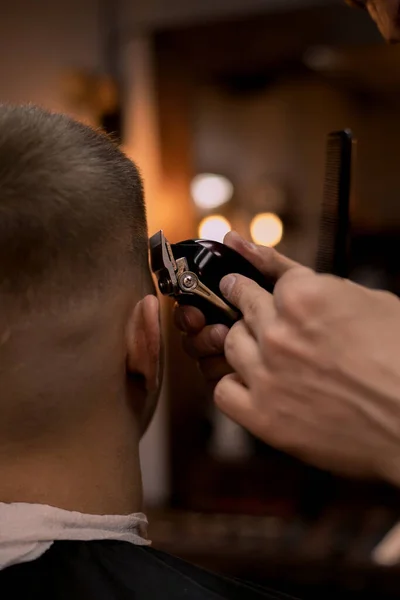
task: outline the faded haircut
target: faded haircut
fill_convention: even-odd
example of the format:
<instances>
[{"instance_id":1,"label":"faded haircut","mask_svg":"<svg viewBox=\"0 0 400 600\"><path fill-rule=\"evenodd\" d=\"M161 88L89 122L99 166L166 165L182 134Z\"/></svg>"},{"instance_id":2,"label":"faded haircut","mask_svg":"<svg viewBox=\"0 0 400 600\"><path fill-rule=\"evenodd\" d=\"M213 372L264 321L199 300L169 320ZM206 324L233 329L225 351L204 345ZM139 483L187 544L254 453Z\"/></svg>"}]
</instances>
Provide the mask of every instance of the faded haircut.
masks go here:
<instances>
[{"instance_id":1,"label":"faded haircut","mask_svg":"<svg viewBox=\"0 0 400 600\"><path fill-rule=\"evenodd\" d=\"M142 183L137 168L106 135L60 114L53 114L34 106L16 106L0 105L0 305L20 303L30 310L43 308L94 289L107 287L112 279L133 270L132 279L139 276L140 284L148 278L147 227Z\"/></svg>"}]
</instances>

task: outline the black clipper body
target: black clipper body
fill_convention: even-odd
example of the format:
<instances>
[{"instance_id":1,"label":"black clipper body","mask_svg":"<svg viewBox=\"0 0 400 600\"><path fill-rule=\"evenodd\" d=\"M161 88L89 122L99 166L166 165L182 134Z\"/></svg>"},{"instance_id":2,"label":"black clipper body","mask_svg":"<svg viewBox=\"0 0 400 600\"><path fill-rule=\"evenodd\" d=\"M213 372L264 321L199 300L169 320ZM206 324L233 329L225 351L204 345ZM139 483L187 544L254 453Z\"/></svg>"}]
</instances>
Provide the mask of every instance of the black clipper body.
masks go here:
<instances>
[{"instance_id":1,"label":"black clipper body","mask_svg":"<svg viewBox=\"0 0 400 600\"><path fill-rule=\"evenodd\" d=\"M230 326L242 317L237 309L228 303L220 291L219 286L222 278L231 273L238 273L253 280L269 292L273 291L274 283L263 275L241 255L222 243L206 240L189 240L170 245L161 231L150 238L151 267L157 278L160 291L163 295L168 295L175 298L179 304L195 306L202 311L208 324L220 323Z\"/></svg>"}]
</instances>

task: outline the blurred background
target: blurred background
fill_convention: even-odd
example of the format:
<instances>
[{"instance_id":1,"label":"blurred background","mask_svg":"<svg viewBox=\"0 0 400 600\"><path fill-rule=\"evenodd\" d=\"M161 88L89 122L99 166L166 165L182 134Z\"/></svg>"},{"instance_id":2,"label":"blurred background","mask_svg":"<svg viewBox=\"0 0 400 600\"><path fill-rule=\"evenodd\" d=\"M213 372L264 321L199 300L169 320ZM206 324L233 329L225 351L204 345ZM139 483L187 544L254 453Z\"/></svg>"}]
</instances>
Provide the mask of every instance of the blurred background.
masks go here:
<instances>
[{"instance_id":1,"label":"blurred background","mask_svg":"<svg viewBox=\"0 0 400 600\"><path fill-rule=\"evenodd\" d=\"M0 101L5 102L32 102L70 115L111 132L140 167L145 178L150 234L162 228L171 243L198 236L220 240L231 227L255 242L273 246L307 265L314 265L323 184L326 137L330 131L351 127L358 140L355 193L352 208L351 278L366 285L400 292L400 271L397 260L400 225L398 142L400 131L400 48L385 46L365 13L349 9L339 0L38 0L16 0L4 4L0 24ZM399 575L372 565L372 551L399 517L398 493L379 485L343 481L300 464L259 443L216 412L195 366L184 355L171 322L171 302L163 301L167 362L166 375L159 411L141 446L146 505L151 519L150 534L156 546L217 571L263 584L272 582L295 594L319 591L326 598L369 590L381 595Z\"/></svg>"}]
</instances>

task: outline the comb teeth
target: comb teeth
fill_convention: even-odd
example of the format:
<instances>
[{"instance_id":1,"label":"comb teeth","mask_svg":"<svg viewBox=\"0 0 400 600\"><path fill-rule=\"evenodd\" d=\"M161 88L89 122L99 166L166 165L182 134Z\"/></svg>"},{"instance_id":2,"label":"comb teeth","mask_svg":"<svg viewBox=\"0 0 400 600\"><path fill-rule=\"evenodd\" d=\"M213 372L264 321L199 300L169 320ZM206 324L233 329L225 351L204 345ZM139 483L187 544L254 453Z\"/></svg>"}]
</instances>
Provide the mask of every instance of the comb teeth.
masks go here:
<instances>
[{"instance_id":1,"label":"comb teeth","mask_svg":"<svg viewBox=\"0 0 400 600\"><path fill-rule=\"evenodd\" d=\"M352 149L353 141L351 131L342 131L330 134L328 138L326 158L326 166L322 206L320 220L319 241L316 264L316 271L320 273L329 273L346 278L348 269L349 206L350 200Z\"/></svg>"}]
</instances>

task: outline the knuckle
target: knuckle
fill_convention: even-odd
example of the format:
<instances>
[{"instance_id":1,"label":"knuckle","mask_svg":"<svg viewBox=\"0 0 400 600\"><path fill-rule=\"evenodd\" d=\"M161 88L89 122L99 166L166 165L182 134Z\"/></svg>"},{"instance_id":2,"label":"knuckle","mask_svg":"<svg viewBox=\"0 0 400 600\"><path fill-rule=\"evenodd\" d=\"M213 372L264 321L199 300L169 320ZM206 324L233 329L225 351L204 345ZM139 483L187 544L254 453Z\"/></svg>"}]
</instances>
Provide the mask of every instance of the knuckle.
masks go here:
<instances>
[{"instance_id":1,"label":"knuckle","mask_svg":"<svg viewBox=\"0 0 400 600\"><path fill-rule=\"evenodd\" d=\"M257 313L258 307L260 302L260 298L258 294L254 293L255 294L249 295L249 296L247 304L247 312L251 315L253 315Z\"/></svg>"},{"instance_id":2,"label":"knuckle","mask_svg":"<svg viewBox=\"0 0 400 600\"><path fill-rule=\"evenodd\" d=\"M174 310L173 318L175 326L181 331L185 333L198 333L204 326L204 318L200 312L193 307L183 306L176 304Z\"/></svg>"},{"instance_id":3,"label":"knuckle","mask_svg":"<svg viewBox=\"0 0 400 600\"><path fill-rule=\"evenodd\" d=\"M240 307L243 315L244 320L249 327L257 327L258 325L257 320L264 307L266 303L264 294L267 294L264 291L262 297L255 289L253 293L247 293L242 299L242 303Z\"/></svg>"},{"instance_id":4,"label":"knuckle","mask_svg":"<svg viewBox=\"0 0 400 600\"><path fill-rule=\"evenodd\" d=\"M255 266L267 274L271 271L271 267L277 262L279 255L276 249L268 247L262 246L256 246L254 254L256 258L255 262Z\"/></svg>"},{"instance_id":5,"label":"knuckle","mask_svg":"<svg viewBox=\"0 0 400 600\"><path fill-rule=\"evenodd\" d=\"M399 301L399 297L391 292L386 290L368 290L374 297L375 298L383 302L389 306L394 306L398 308Z\"/></svg>"},{"instance_id":6,"label":"knuckle","mask_svg":"<svg viewBox=\"0 0 400 600\"><path fill-rule=\"evenodd\" d=\"M288 343L288 336L286 328L282 322L276 321L268 327L264 333L263 340L263 345L266 352L274 354L278 353L287 347Z\"/></svg>"},{"instance_id":7,"label":"knuckle","mask_svg":"<svg viewBox=\"0 0 400 600\"><path fill-rule=\"evenodd\" d=\"M317 275L308 270L307 273L295 273L295 269L293 272L288 274L282 278L279 290L279 304L282 310L294 316L304 316L304 314L313 313L321 308L324 304L329 294L331 280L330 276Z\"/></svg>"},{"instance_id":8,"label":"knuckle","mask_svg":"<svg viewBox=\"0 0 400 600\"><path fill-rule=\"evenodd\" d=\"M229 354L235 351L240 343L243 332L246 328L243 320L240 320L233 325L227 334L225 338L224 345L224 353Z\"/></svg>"},{"instance_id":9,"label":"knuckle","mask_svg":"<svg viewBox=\"0 0 400 600\"><path fill-rule=\"evenodd\" d=\"M235 351L236 345L236 338L235 334L233 330L231 330L231 331L227 336L225 340L224 348L224 352L227 359L229 362L229 359Z\"/></svg>"},{"instance_id":10,"label":"knuckle","mask_svg":"<svg viewBox=\"0 0 400 600\"><path fill-rule=\"evenodd\" d=\"M223 377L217 384L214 390L214 401L217 406L221 409L226 405L227 401L226 381Z\"/></svg>"},{"instance_id":11,"label":"knuckle","mask_svg":"<svg viewBox=\"0 0 400 600\"><path fill-rule=\"evenodd\" d=\"M218 355L223 352L224 344L224 332L219 329L218 326L209 326L204 328L201 332L196 335L187 335L183 337L183 345L185 350L191 357L195 358Z\"/></svg>"}]
</instances>

